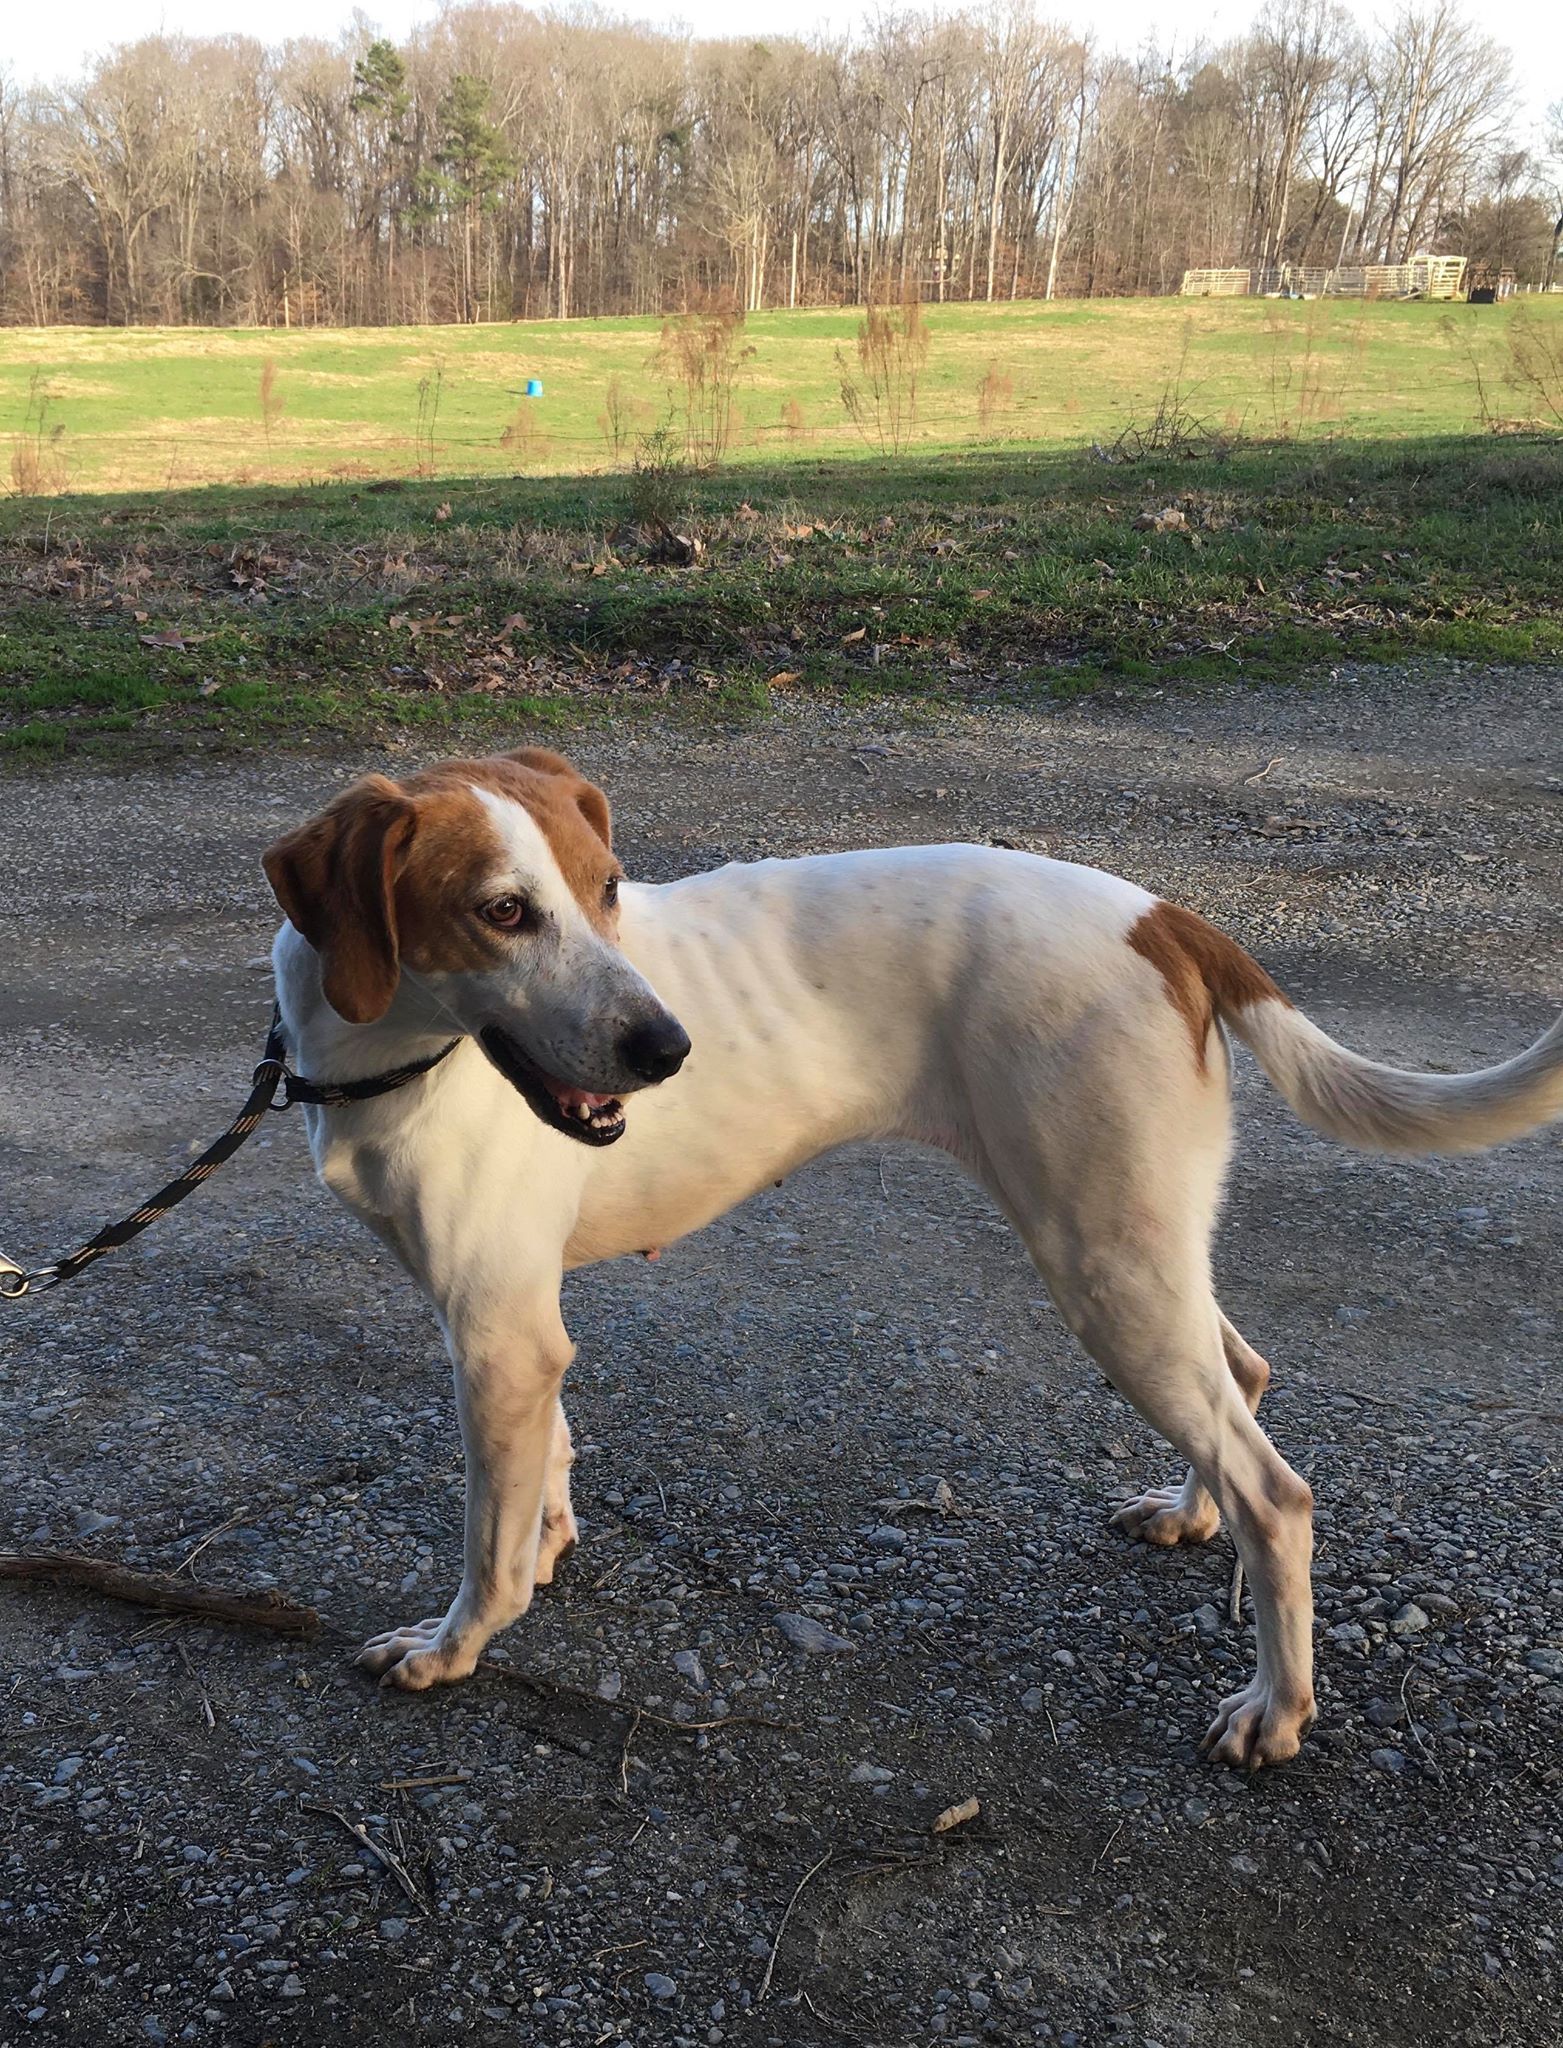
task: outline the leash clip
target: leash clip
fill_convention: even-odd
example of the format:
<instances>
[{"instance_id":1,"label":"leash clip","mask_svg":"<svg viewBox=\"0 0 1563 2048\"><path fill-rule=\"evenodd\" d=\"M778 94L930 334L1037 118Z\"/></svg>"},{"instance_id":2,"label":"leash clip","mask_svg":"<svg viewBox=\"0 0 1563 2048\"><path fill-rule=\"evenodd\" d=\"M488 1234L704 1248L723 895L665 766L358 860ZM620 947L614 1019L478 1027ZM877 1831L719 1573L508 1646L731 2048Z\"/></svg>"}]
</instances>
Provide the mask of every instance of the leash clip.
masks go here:
<instances>
[{"instance_id":1,"label":"leash clip","mask_svg":"<svg viewBox=\"0 0 1563 2048\"><path fill-rule=\"evenodd\" d=\"M32 1279L25 1270L0 1253L0 1299L9 1300L19 1299L28 1294Z\"/></svg>"},{"instance_id":2,"label":"leash clip","mask_svg":"<svg viewBox=\"0 0 1563 2048\"><path fill-rule=\"evenodd\" d=\"M293 1078L283 1058L268 1055L252 1071L251 1086L256 1090L269 1083L270 1094L265 1106L269 1110L280 1112L293 1106L294 1098L291 1086ZM276 1099L280 1088L283 1099Z\"/></svg>"}]
</instances>

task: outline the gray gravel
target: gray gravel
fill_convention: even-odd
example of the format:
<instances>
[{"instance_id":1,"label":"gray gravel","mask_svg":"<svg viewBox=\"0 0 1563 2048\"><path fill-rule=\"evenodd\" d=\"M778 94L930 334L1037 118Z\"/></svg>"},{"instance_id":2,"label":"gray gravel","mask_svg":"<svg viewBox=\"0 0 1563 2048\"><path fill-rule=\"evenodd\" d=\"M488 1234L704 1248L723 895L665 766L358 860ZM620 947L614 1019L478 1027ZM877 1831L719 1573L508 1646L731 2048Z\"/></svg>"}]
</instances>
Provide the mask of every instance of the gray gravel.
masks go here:
<instances>
[{"instance_id":1,"label":"gray gravel","mask_svg":"<svg viewBox=\"0 0 1563 2048\"><path fill-rule=\"evenodd\" d=\"M6 1715L0 1733L0 2040L69 2042L404 2040L795 2044L1542 2044L1563 2028L1555 1945L1563 1906L1558 1167L1555 1137L1476 1160L1406 1164L1351 1158L1301 1130L1244 1067L1234 1196L1217 1258L1224 1305L1277 1369L1266 1422L1318 1494L1321 1726L1295 1766L1247 1783L1205 1768L1194 1749L1216 1699L1252 1662L1249 1622L1228 1619L1229 1544L1172 1555L1125 1546L1104 1527L1113 1487L1168 1477L1173 1464L1075 1351L1001 1220L943 1161L898 1146L829 1158L685 1245L570 1282L582 1550L470 1686L419 1698L376 1692L345 1661L351 1638L442 1606L459 1561L459 1451L435 1334L414 1290L309 1180L301 1129L278 1119L211 1191L66 1293L4 1313L0 1465L8 1538L172 1568L318 1603L333 1633L306 1649L69 1597L0 1587ZM906 839L989 836L1111 866L1206 910L1253 947L1318 1020L1370 1054L1453 1068L1500 1058L1542 1027L1563 990L1563 678L1439 668L1342 676L1312 689L1101 698L1039 711L796 711L762 728L590 730L575 750L610 786L631 871L662 877L734 856ZM0 996L0 1244L42 1254L125 1207L225 1121L265 1028L270 913L255 854L361 762L290 757L115 773L69 769L0 783L7 922ZM973 1794L981 1817L935 1836L935 1816Z\"/></svg>"}]
</instances>

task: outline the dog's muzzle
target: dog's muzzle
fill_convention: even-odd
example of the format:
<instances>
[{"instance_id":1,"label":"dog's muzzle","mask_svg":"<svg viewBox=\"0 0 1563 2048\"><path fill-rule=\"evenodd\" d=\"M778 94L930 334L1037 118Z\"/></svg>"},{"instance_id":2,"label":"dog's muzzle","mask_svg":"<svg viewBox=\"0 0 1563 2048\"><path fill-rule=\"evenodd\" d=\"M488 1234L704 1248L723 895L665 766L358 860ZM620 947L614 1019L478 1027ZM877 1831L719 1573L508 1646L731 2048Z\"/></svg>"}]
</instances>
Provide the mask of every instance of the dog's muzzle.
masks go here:
<instances>
[{"instance_id":1,"label":"dog's muzzle","mask_svg":"<svg viewBox=\"0 0 1563 2048\"><path fill-rule=\"evenodd\" d=\"M479 1041L492 1064L515 1087L542 1122L580 1142L599 1147L614 1143L626 1130L624 1101L616 1094L594 1092L560 1080L539 1065L509 1033L492 1024L480 1032ZM626 1032L618 1048L619 1060L635 1088L654 1085L676 1074L691 1048L688 1036L674 1018L667 1016L639 1023Z\"/></svg>"}]
</instances>

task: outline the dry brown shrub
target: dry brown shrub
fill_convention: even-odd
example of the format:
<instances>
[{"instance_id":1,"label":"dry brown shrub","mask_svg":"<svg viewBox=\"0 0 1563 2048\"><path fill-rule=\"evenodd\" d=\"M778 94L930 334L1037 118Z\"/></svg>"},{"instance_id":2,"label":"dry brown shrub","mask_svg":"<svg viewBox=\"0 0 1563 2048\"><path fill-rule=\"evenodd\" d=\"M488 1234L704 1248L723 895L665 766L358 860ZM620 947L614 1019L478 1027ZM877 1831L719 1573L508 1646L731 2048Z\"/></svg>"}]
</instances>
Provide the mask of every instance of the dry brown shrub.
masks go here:
<instances>
[{"instance_id":1,"label":"dry brown shrub","mask_svg":"<svg viewBox=\"0 0 1563 2048\"><path fill-rule=\"evenodd\" d=\"M915 431L920 383L930 349L930 336L920 301L909 299L894 307L869 305L857 332L855 368L840 349L836 355L843 406L865 441L883 454L899 453Z\"/></svg>"},{"instance_id":2,"label":"dry brown shrub","mask_svg":"<svg viewBox=\"0 0 1563 2048\"><path fill-rule=\"evenodd\" d=\"M743 366L756 352L744 342L745 313L730 299L719 299L702 308L665 319L654 363L668 380L670 403L682 426L687 461L707 471L720 464L733 434L735 387Z\"/></svg>"},{"instance_id":3,"label":"dry brown shrub","mask_svg":"<svg viewBox=\"0 0 1563 2048\"><path fill-rule=\"evenodd\" d=\"M1505 380L1511 390L1521 395L1535 421L1563 429L1563 332L1556 323L1542 320L1523 302L1515 306L1509 316L1505 339L1508 362Z\"/></svg>"},{"instance_id":4,"label":"dry brown shrub","mask_svg":"<svg viewBox=\"0 0 1563 2048\"><path fill-rule=\"evenodd\" d=\"M1015 389L1013 377L1001 369L994 360L988 366L977 387L977 403L979 430L985 439L993 433L998 416L1013 406Z\"/></svg>"},{"instance_id":5,"label":"dry brown shrub","mask_svg":"<svg viewBox=\"0 0 1563 2048\"><path fill-rule=\"evenodd\" d=\"M621 373L616 371L610 375L605 390L604 406L597 416L598 428L607 444L613 464L621 467L635 429L638 407Z\"/></svg>"},{"instance_id":6,"label":"dry brown shrub","mask_svg":"<svg viewBox=\"0 0 1563 2048\"><path fill-rule=\"evenodd\" d=\"M57 398L43 371L32 372L21 430L12 439L9 467L13 492L19 496L60 495L68 484L68 465L64 442L64 423L50 419Z\"/></svg>"},{"instance_id":7,"label":"dry brown shrub","mask_svg":"<svg viewBox=\"0 0 1563 2048\"><path fill-rule=\"evenodd\" d=\"M443 392L443 357L436 356L430 368L420 380L416 388L416 411L414 432L415 468L419 477L430 478L435 474L438 460L436 433Z\"/></svg>"},{"instance_id":8,"label":"dry brown shrub","mask_svg":"<svg viewBox=\"0 0 1563 2048\"><path fill-rule=\"evenodd\" d=\"M268 356L263 362L259 375L258 400L266 443L269 452L274 431L281 421L285 408L285 402L278 388L276 361Z\"/></svg>"},{"instance_id":9,"label":"dry brown shrub","mask_svg":"<svg viewBox=\"0 0 1563 2048\"><path fill-rule=\"evenodd\" d=\"M500 434L500 446L510 454L521 471L542 461L547 449L547 437L538 418L533 401L523 399L517 406L512 417Z\"/></svg>"}]
</instances>

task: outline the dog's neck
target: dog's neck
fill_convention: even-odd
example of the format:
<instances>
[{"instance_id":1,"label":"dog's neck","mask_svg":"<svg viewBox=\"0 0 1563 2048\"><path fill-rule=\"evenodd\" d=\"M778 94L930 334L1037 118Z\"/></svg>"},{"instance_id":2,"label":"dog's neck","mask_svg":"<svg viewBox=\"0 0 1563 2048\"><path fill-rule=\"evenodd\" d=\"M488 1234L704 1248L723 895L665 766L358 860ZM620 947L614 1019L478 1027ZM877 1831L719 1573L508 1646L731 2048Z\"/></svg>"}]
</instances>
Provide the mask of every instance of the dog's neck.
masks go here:
<instances>
[{"instance_id":1,"label":"dog's neck","mask_svg":"<svg viewBox=\"0 0 1563 2048\"><path fill-rule=\"evenodd\" d=\"M319 955L290 924L284 923L273 945L272 958L276 990L290 1062L295 1072L315 1082L332 1082L363 1078L429 1057L460 1034L460 1028L428 993L403 976L387 1014L372 1024L354 1025L343 1020L323 995Z\"/></svg>"}]
</instances>

